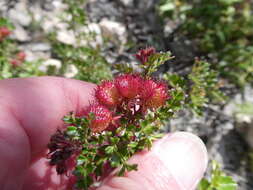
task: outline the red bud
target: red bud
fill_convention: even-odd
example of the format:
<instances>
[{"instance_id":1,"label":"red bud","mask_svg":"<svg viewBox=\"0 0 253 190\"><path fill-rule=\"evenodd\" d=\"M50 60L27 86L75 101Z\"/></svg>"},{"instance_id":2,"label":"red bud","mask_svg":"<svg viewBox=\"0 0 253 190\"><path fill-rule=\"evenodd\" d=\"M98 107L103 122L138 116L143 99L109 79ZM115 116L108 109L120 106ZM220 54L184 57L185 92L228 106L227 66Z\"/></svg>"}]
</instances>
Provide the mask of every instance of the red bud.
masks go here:
<instances>
[{"instance_id":1,"label":"red bud","mask_svg":"<svg viewBox=\"0 0 253 190\"><path fill-rule=\"evenodd\" d=\"M137 75L125 74L126 75L121 75L115 78L115 83L117 88L122 96L126 98L133 98L139 94L140 86L141 88L141 83L142 79Z\"/></svg>"},{"instance_id":2,"label":"red bud","mask_svg":"<svg viewBox=\"0 0 253 190\"><path fill-rule=\"evenodd\" d=\"M21 51L16 55L16 56L19 61L23 62L25 60L26 56L25 52Z\"/></svg>"},{"instance_id":3,"label":"red bud","mask_svg":"<svg viewBox=\"0 0 253 190\"><path fill-rule=\"evenodd\" d=\"M4 39L6 37L11 34L11 31L6 27L0 27L0 40Z\"/></svg>"},{"instance_id":4,"label":"red bud","mask_svg":"<svg viewBox=\"0 0 253 190\"><path fill-rule=\"evenodd\" d=\"M22 62L16 59L14 59L10 61L10 64L14 66L15 67L19 66L23 63Z\"/></svg>"},{"instance_id":5,"label":"red bud","mask_svg":"<svg viewBox=\"0 0 253 190\"><path fill-rule=\"evenodd\" d=\"M102 104L110 107L114 107L118 105L121 102L122 98L117 89L114 83L110 81L104 81L103 83L98 86L96 90L95 95L98 101Z\"/></svg>"},{"instance_id":6,"label":"red bud","mask_svg":"<svg viewBox=\"0 0 253 190\"><path fill-rule=\"evenodd\" d=\"M105 107L101 105L95 104L91 105L90 105L86 111L85 110L86 115L91 113L94 114L94 118L92 119L90 127L93 132L101 132L105 130L109 125L112 121L113 119L111 111L109 110Z\"/></svg>"},{"instance_id":7,"label":"red bud","mask_svg":"<svg viewBox=\"0 0 253 190\"><path fill-rule=\"evenodd\" d=\"M151 79L147 80L146 79L143 83L140 95L143 102L146 107L151 109L155 109L164 105L166 100L169 98L167 86L165 83L161 82L157 82Z\"/></svg>"},{"instance_id":8,"label":"red bud","mask_svg":"<svg viewBox=\"0 0 253 190\"><path fill-rule=\"evenodd\" d=\"M135 54L135 56L142 64L146 64L144 63L148 62L148 58L157 51L154 49L156 48L151 47L144 49L143 49L137 52L139 53Z\"/></svg>"}]
</instances>

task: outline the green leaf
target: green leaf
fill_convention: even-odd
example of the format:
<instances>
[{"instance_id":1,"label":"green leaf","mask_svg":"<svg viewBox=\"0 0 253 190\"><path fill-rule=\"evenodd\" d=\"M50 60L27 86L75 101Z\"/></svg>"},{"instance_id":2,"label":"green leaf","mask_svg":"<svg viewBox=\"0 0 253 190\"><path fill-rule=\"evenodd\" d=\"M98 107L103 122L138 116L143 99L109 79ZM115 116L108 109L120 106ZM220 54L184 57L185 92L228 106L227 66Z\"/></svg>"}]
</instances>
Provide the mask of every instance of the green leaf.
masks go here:
<instances>
[{"instance_id":1,"label":"green leaf","mask_svg":"<svg viewBox=\"0 0 253 190\"><path fill-rule=\"evenodd\" d=\"M111 166L116 168L117 167L121 165L121 159L120 158L117 154L113 154L111 158Z\"/></svg>"},{"instance_id":2,"label":"green leaf","mask_svg":"<svg viewBox=\"0 0 253 190\"><path fill-rule=\"evenodd\" d=\"M126 170L126 169L125 165L123 165L117 174L119 176L123 176Z\"/></svg>"},{"instance_id":3,"label":"green leaf","mask_svg":"<svg viewBox=\"0 0 253 190\"><path fill-rule=\"evenodd\" d=\"M210 184L207 179L205 179L203 178L200 182L198 186L198 190L208 190L208 189L210 185Z\"/></svg>"},{"instance_id":4,"label":"green leaf","mask_svg":"<svg viewBox=\"0 0 253 190\"><path fill-rule=\"evenodd\" d=\"M118 137L110 137L110 140L113 145L117 144L120 140Z\"/></svg>"},{"instance_id":5,"label":"green leaf","mask_svg":"<svg viewBox=\"0 0 253 190\"><path fill-rule=\"evenodd\" d=\"M219 176L218 180L216 181L217 185L217 190L236 190L237 186L237 185L233 180L231 177L227 176Z\"/></svg>"},{"instance_id":6,"label":"green leaf","mask_svg":"<svg viewBox=\"0 0 253 190\"><path fill-rule=\"evenodd\" d=\"M137 171L138 165L136 164L127 164L125 165L127 170L128 171L132 171L133 170Z\"/></svg>"},{"instance_id":7,"label":"green leaf","mask_svg":"<svg viewBox=\"0 0 253 190\"><path fill-rule=\"evenodd\" d=\"M75 136L76 135L77 136L78 135L77 132L77 128L74 126L68 126L67 129L67 135L71 136Z\"/></svg>"},{"instance_id":8,"label":"green leaf","mask_svg":"<svg viewBox=\"0 0 253 190\"><path fill-rule=\"evenodd\" d=\"M207 179L203 178L198 186L198 190L235 190L237 189L237 185L235 181L229 176L226 176L221 170L219 164L215 161L213 159L212 164L211 178L209 182Z\"/></svg>"},{"instance_id":9,"label":"green leaf","mask_svg":"<svg viewBox=\"0 0 253 190\"><path fill-rule=\"evenodd\" d=\"M134 149L138 146L138 142L130 142L128 145L129 148Z\"/></svg>"},{"instance_id":10,"label":"green leaf","mask_svg":"<svg viewBox=\"0 0 253 190\"><path fill-rule=\"evenodd\" d=\"M117 150L118 149L114 146L108 146L105 148L105 152L108 154L111 154Z\"/></svg>"}]
</instances>

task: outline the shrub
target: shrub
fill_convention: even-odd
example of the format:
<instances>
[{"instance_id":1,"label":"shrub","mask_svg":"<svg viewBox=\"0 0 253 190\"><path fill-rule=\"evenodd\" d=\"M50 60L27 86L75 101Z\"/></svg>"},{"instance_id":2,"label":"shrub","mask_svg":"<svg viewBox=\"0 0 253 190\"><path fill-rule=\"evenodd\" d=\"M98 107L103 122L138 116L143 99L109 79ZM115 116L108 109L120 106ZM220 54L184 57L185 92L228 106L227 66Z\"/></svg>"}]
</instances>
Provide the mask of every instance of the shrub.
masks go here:
<instances>
[{"instance_id":1,"label":"shrub","mask_svg":"<svg viewBox=\"0 0 253 190\"><path fill-rule=\"evenodd\" d=\"M253 34L252 29L253 19L251 15L252 9L252 5L250 1L234 0L212 0L190 1L183 0L181 1L176 1L168 0L163 2L160 8L161 11L164 16L168 15L170 16L177 15L182 24L179 25L178 31L186 35L198 44L200 52L205 56L211 58L212 67L220 71L222 77L224 77L237 86L242 87L247 83L252 83L252 74L253 64L252 59L253 47L252 40ZM178 7L174 9L165 9L167 5Z\"/></svg>"}]
</instances>

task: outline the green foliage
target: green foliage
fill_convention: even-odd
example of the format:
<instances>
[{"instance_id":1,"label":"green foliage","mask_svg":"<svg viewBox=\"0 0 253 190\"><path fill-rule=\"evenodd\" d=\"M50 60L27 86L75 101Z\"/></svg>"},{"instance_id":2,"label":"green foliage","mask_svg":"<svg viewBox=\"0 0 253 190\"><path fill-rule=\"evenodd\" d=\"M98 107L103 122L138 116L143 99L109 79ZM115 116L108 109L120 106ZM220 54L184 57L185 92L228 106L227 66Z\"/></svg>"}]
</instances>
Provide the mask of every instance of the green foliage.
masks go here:
<instances>
[{"instance_id":1,"label":"green foliage","mask_svg":"<svg viewBox=\"0 0 253 190\"><path fill-rule=\"evenodd\" d=\"M86 14L84 10L84 7L86 0L74 0L76 1L70 0L64 0L63 2L67 4L68 6L68 7L65 11L66 14L70 16L70 19L66 19L66 21L70 26L70 28L75 28L79 26L85 25L86 21Z\"/></svg>"},{"instance_id":2,"label":"green foliage","mask_svg":"<svg viewBox=\"0 0 253 190\"><path fill-rule=\"evenodd\" d=\"M212 164L211 179L209 180L203 178L199 184L198 189L199 190L235 190L237 189L237 185L235 181L229 176L228 176L221 171L219 164L215 161L213 161Z\"/></svg>"},{"instance_id":3,"label":"green foliage","mask_svg":"<svg viewBox=\"0 0 253 190\"><path fill-rule=\"evenodd\" d=\"M12 30L13 28L14 30L14 27L10 21L9 20L2 17L0 17L0 27L4 27L3 26L8 28Z\"/></svg>"},{"instance_id":4,"label":"green foliage","mask_svg":"<svg viewBox=\"0 0 253 190\"><path fill-rule=\"evenodd\" d=\"M0 41L0 79L14 78L19 77L24 77L41 76L46 74L44 73L37 68L41 64L41 60L34 61L32 62L28 61L24 61L19 65L16 66L11 63L12 61L17 59L16 54L21 51L17 48L17 43L13 40L12 40L7 37L6 38ZM4 18L0 18L0 27L6 27L10 30L14 29L14 27L8 20Z\"/></svg>"},{"instance_id":5,"label":"green foliage","mask_svg":"<svg viewBox=\"0 0 253 190\"><path fill-rule=\"evenodd\" d=\"M251 16L252 8L252 4L250 1L234 0L204 0L196 1L198 0L190 1L184 0L178 1L168 0L163 2L160 8L162 10L163 16L169 16L182 22L179 28L179 32L183 33L198 44L201 52L210 55L213 63L213 67L220 71L222 77L229 79L232 83L242 87L247 83L253 83L252 77L253 63L252 59L253 51L252 37L253 37L252 27L253 23L253 17ZM169 9L164 9L168 4ZM176 14L176 18L172 17Z\"/></svg>"},{"instance_id":6,"label":"green foliage","mask_svg":"<svg viewBox=\"0 0 253 190\"><path fill-rule=\"evenodd\" d=\"M153 133L158 130L157 125L150 125L147 121L151 119L151 116L141 122L141 127L131 126L126 122L115 131L105 131L98 135L93 135L89 127L88 128L89 121L85 118L79 118L73 115L64 117L64 121L68 123L76 123L75 127L72 126L68 127L68 134L72 136L72 137L81 141L83 146L82 151L77 160L77 165L74 174L80 178L77 185L80 188L87 189L93 182L90 176L91 173L95 173L98 177L104 175L103 167L105 162L110 163L110 167L115 168L119 167L118 175L123 175L126 171L137 170L137 166L135 163L131 165L125 162L136 152L141 150L145 148L150 148L153 141L159 137ZM133 137L137 137L134 141Z\"/></svg>"},{"instance_id":7,"label":"green foliage","mask_svg":"<svg viewBox=\"0 0 253 190\"><path fill-rule=\"evenodd\" d=\"M179 20L183 20L185 19L185 15L181 13L191 8L191 4L190 4L185 0L161 0L160 3L160 7L159 5L158 10L161 16L165 17L169 17L174 19L176 20L181 19Z\"/></svg>"},{"instance_id":8,"label":"green foliage","mask_svg":"<svg viewBox=\"0 0 253 190\"><path fill-rule=\"evenodd\" d=\"M173 116L176 112L185 108L186 94L186 82L183 78L176 74L166 73L163 77L164 80L167 81L172 88L170 91L170 94L172 98L167 102L168 104L167 108L164 108L168 110L163 110L164 115L165 116L161 118L166 121L167 120L166 117L171 116ZM168 108L170 107L174 108L171 110Z\"/></svg>"},{"instance_id":9,"label":"green foliage","mask_svg":"<svg viewBox=\"0 0 253 190\"><path fill-rule=\"evenodd\" d=\"M184 78L174 73L175 74L166 73L164 76L164 80L169 81L169 84L173 87L173 91L171 93L177 93L173 96L180 98L174 102L178 107L178 109L189 109L198 115L202 114L204 108L207 107L210 102L215 103L222 103L226 98L220 90L220 86L218 80L218 73L211 69L209 63L205 61L198 60L196 59L191 72L186 78Z\"/></svg>"},{"instance_id":10,"label":"green foliage","mask_svg":"<svg viewBox=\"0 0 253 190\"><path fill-rule=\"evenodd\" d=\"M253 115L253 103L249 102L245 102L241 104L239 104L238 103L237 108L235 112L241 114L245 115L249 115L249 116Z\"/></svg>"},{"instance_id":11,"label":"green foliage","mask_svg":"<svg viewBox=\"0 0 253 190\"><path fill-rule=\"evenodd\" d=\"M63 75L67 72L68 66L72 64L77 68L78 72L74 77L76 79L82 80L90 82L98 83L102 80L108 79L112 78L111 69L109 65L106 61L103 56L101 56L99 48L94 48L87 46L74 47L71 45L64 44L55 40L55 42L53 39L53 52L56 54L57 58L61 60L63 64L61 70L61 74L59 75Z\"/></svg>"},{"instance_id":12,"label":"green foliage","mask_svg":"<svg viewBox=\"0 0 253 190\"><path fill-rule=\"evenodd\" d=\"M156 53L150 56L147 63L145 65L141 65L141 68L147 72L145 73L144 74L149 76L157 70L159 66L160 66L166 62L167 61L173 59L173 57L172 57L170 52L162 53L161 51L160 53Z\"/></svg>"},{"instance_id":13,"label":"green foliage","mask_svg":"<svg viewBox=\"0 0 253 190\"><path fill-rule=\"evenodd\" d=\"M74 32L76 44L72 45L68 44L64 44L56 39L56 34L52 33L49 37L51 43L53 48L52 49L53 53L56 57L62 61L62 66L61 70L60 75L65 75L68 71L68 66L72 64L77 69L78 73L73 77L76 79L82 80L95 83L98 83L102 80L109 79L112 77L110 65L101 54L101 47L93 47L89 42L93 42L95 35L91 32L83 31L83 27L87 27L87 18L84 10L85 4L85 0L79 0L75 1L69 0L63 0L69 6L62 15L61 17L64 22L68 24L68 29Z\"/></svg>"},{"instance_id":14,"label":"green foliage","mask_svg":"<svg viewBox=\"0 0 253 190\"><path fill-rule=\"evenodd\" d=\"M224 96L219 89L220 88L218 82L218 76L217 72L216 72L210 68L210 64L208 62L204 61L196 60L191 72L188 77L189 79L192 83L189 94L189 99L190 105L189 103L190 108L194 110L197 114L201 114L202 113L202 109L207 105L209 101L216 102L221 102L223 101L225 97Z\"/></svg>"}]
</instances>

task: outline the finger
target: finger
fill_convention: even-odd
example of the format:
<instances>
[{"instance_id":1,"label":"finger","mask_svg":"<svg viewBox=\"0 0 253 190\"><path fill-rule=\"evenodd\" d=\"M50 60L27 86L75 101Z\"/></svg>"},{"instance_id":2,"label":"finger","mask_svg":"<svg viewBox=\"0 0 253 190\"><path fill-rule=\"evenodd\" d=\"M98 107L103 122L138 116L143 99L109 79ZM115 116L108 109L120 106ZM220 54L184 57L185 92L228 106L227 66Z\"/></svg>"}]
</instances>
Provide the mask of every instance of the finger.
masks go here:
<instances>
[{"instance_id":1,"label":"finger","mask_svg":"<svg viewBox=\"0 0 253 190\"><path fill-rule=\"evenodd\" d=\"M129 162L138 164L138 171L133 171L128 173L123 177L115 177L111 176L106 179L101 187L96 190L170 190L194 190L199 181L202 177L206 169L208 160L205 146L199 138L189 133L179 132L167 136L155 143L151 151L147 152L143 152L134 156Z\"/></svg>"},{"instance_id":2,"label":"finger","mask_svg":"<svg viewBox=\"0 0 253 190\"><path fill-rule=\"evenodd\" d=\"M79 81L54 77L41 77L39 78L13 79L4 80L0 81L0 153L1 151L0 160L0 189L7 190L15 189L16 190L21 188L25 173L25 169L29 166L30 161L41 154L45 149L50 137L58 127L62 126L62 117L70 111L78 111L89 104L89 102L92 98L92 94L94 85ZM14 179L16 183L12 183Z\"/></svg>"},{"instance_id":3,"label":"finger","mask_svg":"<svg viewBox=\"0 0 253 190\"><path fill-rule=\"evenodd\" d=\"M81 109L88 105L92 98L92 94L94 86L93 84L83 82L75 80L53 77L36 77L38 78L14 79L5 80L0 82L0 90L1 98L0 100L1 106L6 108L13 115L15 119L20 125L23 128L29 139L32 155L36 155L36 153L41 152L45 147L49 140L49 137L53 134L55 130L63 124L61 120L65 114L71 111L77 112Z\"/></svg>"},{"instance_id":4,"label":"finger","mask_svg":"<svg viewBox=\"0 0 253 190\"><path fill-rule=\"evenodd\" d=\"M32 164L27 173L23 187L23 190L67 190L72 189L73 185L71 182L71 175L58 175L56 171L55 167L49 167L48 165L48 161L45 157L41 157L41 158Z\"/></svg>"}]
</instances>

